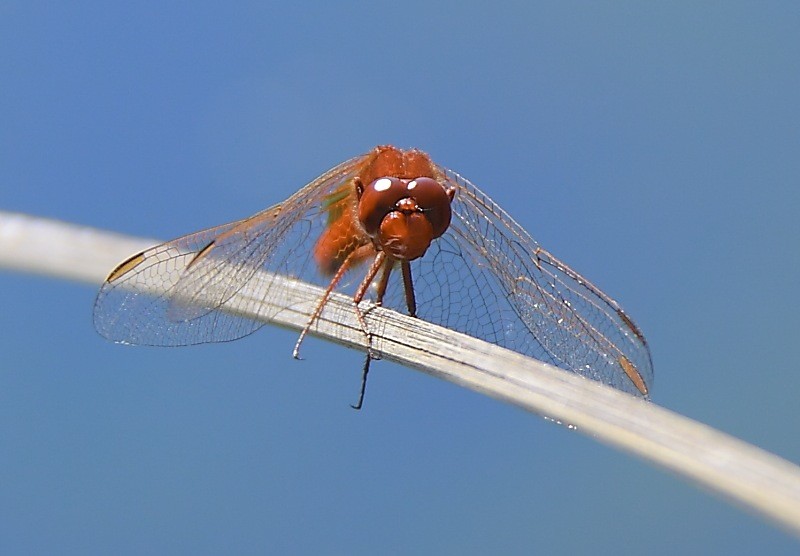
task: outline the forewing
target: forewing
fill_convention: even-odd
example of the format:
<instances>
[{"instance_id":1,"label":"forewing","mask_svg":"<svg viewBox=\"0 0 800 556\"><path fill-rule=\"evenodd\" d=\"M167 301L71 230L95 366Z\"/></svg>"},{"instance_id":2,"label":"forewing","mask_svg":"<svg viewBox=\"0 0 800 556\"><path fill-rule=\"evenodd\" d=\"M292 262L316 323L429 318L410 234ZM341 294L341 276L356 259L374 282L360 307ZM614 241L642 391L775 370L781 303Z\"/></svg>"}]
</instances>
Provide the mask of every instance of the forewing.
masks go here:
<instances>
[{"instance_id":1,"label":"forewing","mask_svg":"<svg viewBox=\"0 0 800 556\"><path fill-rule=\"evenodd\" d=\"M440 168L448 186L456 188L451 225L448 231L433 243L424 257L412 263L418 317L472 335L602 382L636 395L645 395L652 384L653 376L649 350L641 333L615 302L574 271L541 248L537 242L504 211L470 182L448 169ZM402 285L395 276L390 284L389 305L403 308Z\"/></svg>"},{"instance_id":2,"label":"forewing","mask_svg":"<svg viewBox=\"0 0 800 556\"><path fill-rule=\"evenodd\" d=\"M249 334L264 324L240 315L256 310L266 296L278 294L279 282L259 281L258 294L243 301L234 295L249 283L260 269L321 284L327 281L317 270L312 257L313 245L326 225L324 202L328 195L353 177L364 157L357 157L341 164L316 179L285 201L246 219L194 233L148 249L125 262L112 272L98 294L94 309L94 324L100 333L111 340L132 344L174 346L234 340Z\"/></svg>"}]
</instances>

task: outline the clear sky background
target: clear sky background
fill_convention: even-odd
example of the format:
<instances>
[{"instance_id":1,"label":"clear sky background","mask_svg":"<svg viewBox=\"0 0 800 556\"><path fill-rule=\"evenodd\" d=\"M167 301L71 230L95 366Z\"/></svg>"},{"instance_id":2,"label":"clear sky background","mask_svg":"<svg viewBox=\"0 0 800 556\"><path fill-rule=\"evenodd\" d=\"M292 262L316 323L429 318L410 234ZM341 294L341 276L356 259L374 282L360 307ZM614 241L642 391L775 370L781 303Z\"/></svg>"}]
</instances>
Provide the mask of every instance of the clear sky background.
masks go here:
<instances>
[{"instance_id":1,"label":"clear sky background","mask_svg":"<svg viewBox=\"0 0 800 556\"><path fill-rule=\"evenodd\" d=\"M420 147L485 190L550 250L617 298L642 327L652 346L655 368L654 401L797 462L800 458L800 186L800 5L796 2L559 2L407 2L318 2L284 5L268 2L1 2L0 16L0 208L164 239L249 215L283 199L328 168L381 142ZM509 406L390 363L375 363L364 411L351 411L360 376L361 354L314 339L306 343L303 363L290 359L296 333L270 327L232 344L170 349L132 348L107 343L91 327L92 287L2 272L0 288L0 549L4 554L281 553L440 553L797 554L798 543L783 532L663 471Z\"/></svg>"}]
</instances>

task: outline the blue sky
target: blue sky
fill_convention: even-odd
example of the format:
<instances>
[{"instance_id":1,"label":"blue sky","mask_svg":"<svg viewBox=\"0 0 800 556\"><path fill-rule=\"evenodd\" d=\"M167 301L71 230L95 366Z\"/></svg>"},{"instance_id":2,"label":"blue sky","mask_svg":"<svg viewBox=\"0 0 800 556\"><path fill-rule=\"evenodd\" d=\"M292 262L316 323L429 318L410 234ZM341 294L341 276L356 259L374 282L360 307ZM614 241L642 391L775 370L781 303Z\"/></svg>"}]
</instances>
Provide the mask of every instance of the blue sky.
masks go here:
<instances>
[{"instance_id":1,"label":"blue sky","mask_svg":"<svg viewBox=\"0 0 800 556\"><path fill-rule=\"evenodd\" d=\"M245 216L279 201L330 167L379 143L415 146L474 181L547 247L620 301L649 337L655 365L654 401L798 462L800 290L800 156L800 8L794 2L642 3L327 3L58 3L10 1L0 6L0 208L164 239ZM303 363L291 360L294 332L269 328L236 343L175 349L128 348L103 341L91 328L92 287L0 272L0 546L4 553L489 553L793 553L797 543L782 532L667 473L513 408L387 362L375 363L364 411L350 410L358 385L361 355L314 339L306 343Z\"/></svg>"}]
</instances>

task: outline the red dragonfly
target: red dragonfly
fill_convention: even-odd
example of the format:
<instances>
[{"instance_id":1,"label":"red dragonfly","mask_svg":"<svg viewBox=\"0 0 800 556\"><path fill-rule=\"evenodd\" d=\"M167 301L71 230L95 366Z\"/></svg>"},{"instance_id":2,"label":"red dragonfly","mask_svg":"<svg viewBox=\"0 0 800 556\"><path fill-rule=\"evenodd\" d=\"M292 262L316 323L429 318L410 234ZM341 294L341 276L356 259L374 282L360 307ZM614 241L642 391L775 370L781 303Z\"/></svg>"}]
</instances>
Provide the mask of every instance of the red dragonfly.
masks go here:
<instances>
[{"instance_id":1,"label":"red dragonfly","mask_svg":"<svg viewBox=\"0 0 800 556\"><path fill-rule=\"evenodd\" d=\"M458 174L433 162L425 152L380 145L327 171L286 200L251 217L184 236L135 254L112 271L100 291L94 306L94 325L103 336L121 343L172 346L236 340L255 331L264 324L240 315L255 307L242 307L235 294L250 282L260 269L326 286L326 292L295 346L294 357L299 357L300 343L321 313L333 289L350 294L367 339L370 335L358 304L367 297L374 302L517 351L639 396L647 397L654 378L651 359L645 336L615 301L547 251L484 193ZM370 360L376 355L368 351L357 408L361 407ZM276 285L260 289L264 300L278 293Z\"/></svg>"}]
</instances>

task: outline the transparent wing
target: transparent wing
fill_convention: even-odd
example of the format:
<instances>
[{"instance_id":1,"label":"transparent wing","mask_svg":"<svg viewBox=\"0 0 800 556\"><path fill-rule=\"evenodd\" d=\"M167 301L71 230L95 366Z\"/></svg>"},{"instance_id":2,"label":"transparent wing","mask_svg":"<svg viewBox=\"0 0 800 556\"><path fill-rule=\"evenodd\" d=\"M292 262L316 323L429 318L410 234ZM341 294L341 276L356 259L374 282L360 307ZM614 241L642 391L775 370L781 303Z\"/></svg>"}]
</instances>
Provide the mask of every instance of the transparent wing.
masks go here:
<instances>
[{"instance_id":1,"label":"transparent wing","mask_svg":"<svg viewBox=\"0 0 800 556\"><path fill-rule=\"evenodd\" d=\"M364 157L357 157L337 166L310 183L284 202L267 209L247 219L200 231L148 249L130 258L113 271L98 293L94 308L94 326L104 336L117 342L148 345L173 346L234 340L249 334L261 327L264 323L236 315L260 305L257 299L246 302L246 307L233 295L247 285L259 269L300 278L314 283L327 285L329 279L318 273L312 254L314 244L326 226L325 198L355 175ZM278 283L266 283L260 291L260 298L277 293Z\"/></svg>"},{"instance_id":2,"label":"transparent wing","mask_svg":"<svg viewBox=\"0 0 800 556\"><path fill-rule=\"evenodd\" d=\"M577 273L548 253L502 209L470 182L449 169L438 167L449 187L456 187L451 225L447 232L433 243L423 258L412 263L417 314L421 318L533 357L637 395L645 395L652 385L653 373L649 350L642 334L618 304ZM384 304L404 309L403 286L398 276L392 276Z\"/></svg>"}]
</instances>

